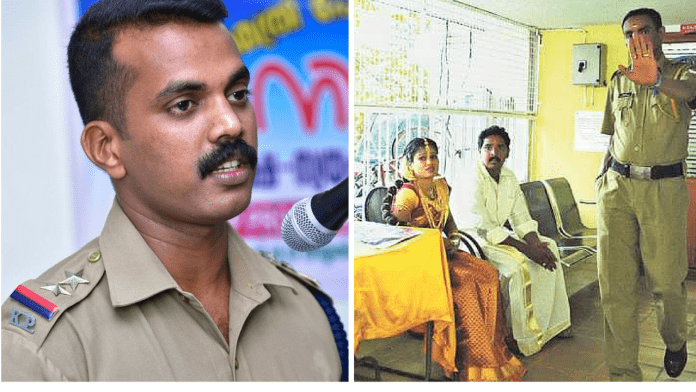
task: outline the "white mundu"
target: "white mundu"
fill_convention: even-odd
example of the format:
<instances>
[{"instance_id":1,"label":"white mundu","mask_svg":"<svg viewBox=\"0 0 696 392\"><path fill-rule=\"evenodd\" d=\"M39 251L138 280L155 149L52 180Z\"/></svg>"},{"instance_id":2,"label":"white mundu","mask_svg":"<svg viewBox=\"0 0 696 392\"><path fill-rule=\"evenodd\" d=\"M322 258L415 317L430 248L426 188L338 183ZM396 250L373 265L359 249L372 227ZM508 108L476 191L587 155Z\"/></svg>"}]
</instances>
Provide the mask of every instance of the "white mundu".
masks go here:
<instances>
[{"instance_id":1,"label":"white mundu","mask_svg":"<svg viewBox=\"0 0 696 392\"><path fill-rule=\"evenodd\" d=\"M509 236L519 240L532 231L536 232L538 225L530 216L524 196L514 173L505 167L501 168L499 183L493 179L481 161L478 161L475 172L466 174L453 183L450 208L457 226L475 236L481 245L488 261L498 269L501 282L501 292L505 300L507 321L522 353L527 356L538 352L547 341L570 326L570 312L562 268L559 262L555 271L548 271L511 246L500 244ZM546 243L558 260L559 254L555 241L539 235L540 240ZM514 231L509 230L502 225L508 220Z\"/></svg>"}]
</instances>

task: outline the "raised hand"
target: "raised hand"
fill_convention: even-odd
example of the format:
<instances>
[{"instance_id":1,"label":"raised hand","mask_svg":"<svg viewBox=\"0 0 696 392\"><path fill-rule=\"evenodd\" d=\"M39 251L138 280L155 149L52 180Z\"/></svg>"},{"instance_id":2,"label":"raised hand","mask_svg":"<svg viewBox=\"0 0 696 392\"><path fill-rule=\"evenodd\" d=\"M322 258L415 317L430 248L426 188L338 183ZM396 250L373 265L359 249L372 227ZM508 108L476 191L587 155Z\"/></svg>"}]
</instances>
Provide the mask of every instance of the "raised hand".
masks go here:
<instances>
[{"instance_id":1,"label":"raised hand","mask_svg":"<svg viewBox=\"0 0 696 392\"><path fill-rule=\"evenodd\" d=\"M654 55L653 46L653 42L642 34L634 34L629 40L628 46L632 61L632 69L629 69L622 65L619 65L619 70L624 74L632 81L640 85L654 85L658 79L658 71L657 62Z\"/></svg>"}]
</instances>

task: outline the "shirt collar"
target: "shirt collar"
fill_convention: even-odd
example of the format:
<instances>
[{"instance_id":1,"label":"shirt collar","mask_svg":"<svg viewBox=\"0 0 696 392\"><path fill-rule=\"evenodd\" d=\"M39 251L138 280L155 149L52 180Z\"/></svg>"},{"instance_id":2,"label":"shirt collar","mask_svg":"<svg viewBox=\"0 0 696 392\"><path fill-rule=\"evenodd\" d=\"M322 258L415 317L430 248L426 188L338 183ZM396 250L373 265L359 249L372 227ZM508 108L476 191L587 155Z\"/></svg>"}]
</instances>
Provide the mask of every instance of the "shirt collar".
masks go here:
<instances>
[{"instance_id":1,"label":"shirt collar","mask_svg":"<svg viewBox=\"0 0 696 392\"><path fill-rule=\"evenodd\" d=\"M182 291L174 279L148 245L123 211L116 197L99 239L99 243L113 307L127 306L144 300L164 291L172 289ZM231 288L246 296L259 301L268 296L266 290L260 287L264 284L293 287L291 281L272 264L248 246L234 228L228 224L228 258L232 279Z\"/></svg>"},{"instance_id":2,"label":"shirt collar","mask_svg":"<svg viewBox=\"0 0 696 392\"><path fill-rule=\"evenodd\" d=\"M504 166L501 167L500 177L498 182L495 181L488 171L481 159L477 160L477 170L479 175L492 183L497 185L503 182L503 179L509 177L512 172Z\"/></svg>"},{"instance_id":3,"label":"shirt collar","mask_svg":"<svg viewBox=\"0 0 696 392\"><path fill-rule=\"evenodd\" d=\"M666 76L668 75L664 75L667 71L667 68L669 65L665 56L661 52L660 57L656 58L656 62L658 69L658 71L663 73L663 75Z\"/></svg>"},{"instance_id":4,"label":"shirt collar","mask_svg":"<svg viewBox=\"0 0 696 392\"><path fill-rule=\"evenodd\" d=\"M243 239L231 225L228 225L228 260L232 279L231 283L232 289L252 299L260 300L259 293L266 291L261 286L266 284L271 285L288 287L294 291L295 290L291 280L267 259L254 250L249 247Z\"/></svg>"},{"instance_id":5,"label":"shirt collar","mask_svg":"<svg viewBox=\"0 0 696 392\"><path fill-rule=\"evenodd\" d=\"M664 54L661 54L657 60L657 64L658 68L665 78L673 78L675 73L678 66L676 63L666 58Z\"/></svg>"}]
</instances>

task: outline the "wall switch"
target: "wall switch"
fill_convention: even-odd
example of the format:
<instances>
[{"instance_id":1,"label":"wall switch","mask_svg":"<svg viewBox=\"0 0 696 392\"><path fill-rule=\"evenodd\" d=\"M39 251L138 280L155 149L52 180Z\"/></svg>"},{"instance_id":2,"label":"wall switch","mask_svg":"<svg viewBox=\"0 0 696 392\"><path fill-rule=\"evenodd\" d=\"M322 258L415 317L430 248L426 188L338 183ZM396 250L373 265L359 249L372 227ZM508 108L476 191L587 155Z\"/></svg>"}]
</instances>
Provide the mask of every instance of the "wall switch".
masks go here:
<instances>
[{"instance_id":1,"label":"wall switch","mask_svg":"<svg viewBox=\"0 0 696 392\"><path fill-rule=\"evenodd\" d=\"M605 76L606 62L606 44L574 44L572 54L572 83L575 85L606 86Z\"/></svg>"}]
</instances>

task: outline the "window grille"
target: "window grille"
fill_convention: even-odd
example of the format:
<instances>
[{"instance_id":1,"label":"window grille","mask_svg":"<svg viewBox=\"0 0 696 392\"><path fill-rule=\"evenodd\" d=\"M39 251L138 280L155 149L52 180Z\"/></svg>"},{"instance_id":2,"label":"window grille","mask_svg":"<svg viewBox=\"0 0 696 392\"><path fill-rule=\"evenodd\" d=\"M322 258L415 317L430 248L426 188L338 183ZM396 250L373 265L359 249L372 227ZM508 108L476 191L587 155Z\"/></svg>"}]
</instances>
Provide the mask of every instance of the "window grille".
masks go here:
<instances>
[{"instance_id":1,"label":"window grille","mask_svg":"<svg viewBox=\"0 0 696 392\"><path fill-rule=\"evenodd\" d=\"M358 219L363 197L375 186L391 185L398 167L396 160L412 137L428 136L439 145L440 173L451 179L455 166L458 171L475 164L478 158L477 135L490 124L504 126L512 138L510 158L506 163L522 182L527 179L530 124L537 111L537 83L539 34L538 30L451 0L355 0L354 32L355 74L354 83L356 210Z\"/></svg>"},{"instance_id":2,"label":"window grille","mask_svg":"<svg viewBox=\"0 0 696 392\"><path fill-rule=\"evenodd\" d=\"M688 62L692 64L696 64L696 42L685 42L681 43L677 43L663 44L663 51L668 59L672 59L676 61L681 61ZM689 127L689 140L687 162L687 178L696 178L696 111L692 111L691 121Z\"/></svg>"}]
</instances>

